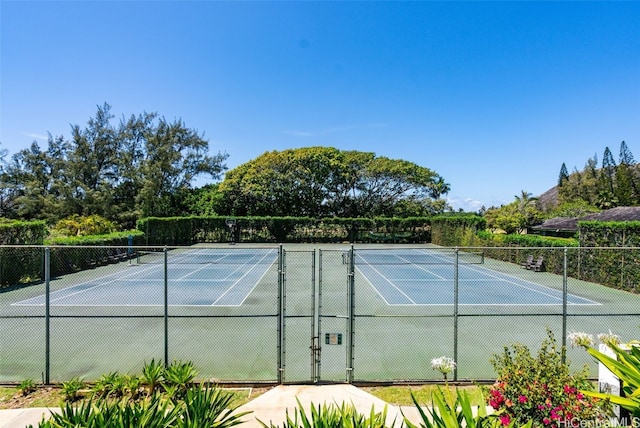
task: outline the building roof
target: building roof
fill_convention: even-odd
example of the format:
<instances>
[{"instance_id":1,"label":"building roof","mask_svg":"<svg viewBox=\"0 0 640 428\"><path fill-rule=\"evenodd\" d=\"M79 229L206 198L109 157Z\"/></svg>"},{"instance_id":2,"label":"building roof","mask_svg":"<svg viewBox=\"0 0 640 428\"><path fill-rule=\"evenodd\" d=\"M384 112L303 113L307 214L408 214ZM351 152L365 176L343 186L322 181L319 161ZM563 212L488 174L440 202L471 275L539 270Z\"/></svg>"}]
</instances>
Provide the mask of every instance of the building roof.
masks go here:
<instances>
[{"instance_id":1,"label":"building roof","mask_svg":"<svg viewBox=\"0 0 640 428\"><path fill-rule=\"evenodd\" d=\"M549 219L539 225L531 227L535 230L575 231L578 231L578 221L640 221L640 207L617 207L597 213L588 214L584 216L571 218L567 217L560 217Z\"/></svg>"}]
</instances>

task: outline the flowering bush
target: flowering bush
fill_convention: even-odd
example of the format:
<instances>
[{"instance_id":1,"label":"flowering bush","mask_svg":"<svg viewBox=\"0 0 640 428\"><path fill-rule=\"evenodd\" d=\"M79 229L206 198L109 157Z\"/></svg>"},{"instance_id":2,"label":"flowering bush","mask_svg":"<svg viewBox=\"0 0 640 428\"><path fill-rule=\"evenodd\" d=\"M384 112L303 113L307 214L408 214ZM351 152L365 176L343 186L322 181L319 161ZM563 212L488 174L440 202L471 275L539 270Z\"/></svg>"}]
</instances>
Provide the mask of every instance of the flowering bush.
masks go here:
<instances>
[{"instance_id":1,"label":"flowering bush","mask_svg":"<svg viewBox=\"0 0 640 428\"><path fill-rule=\"evenodd\" d=\"M579 426L582 421L597 421L603 414L602 401L585 395L579 390L592 390L593 386L587 379L588 374L586 366L581 372L571 374L569 370L569 362L563 363L565 349L558 350L552 332L548 331L548 337L543 342L537 357L532 356L528 348L521 344L514 344L511 349L505 347L503 355L494 355L491 362L498 375L496 382L486 391L487 403L495 409L503 425L515 424L520 425L531 421L534 427L559 426Z\"/></svg>"},{"instance_id":2,"label":"flowering bush","mask_svg":"<svg viewBox=\"0 0 640 428\"><path fill-rule=\"evenodd\" d=\"M456 367L456 363L453 359L448 357L442 356L442 357L431 359L431 365L433 369L438 371L443 374L445 381L447 378L447 374L453 372Z\"/></svg>"}]
</instances>

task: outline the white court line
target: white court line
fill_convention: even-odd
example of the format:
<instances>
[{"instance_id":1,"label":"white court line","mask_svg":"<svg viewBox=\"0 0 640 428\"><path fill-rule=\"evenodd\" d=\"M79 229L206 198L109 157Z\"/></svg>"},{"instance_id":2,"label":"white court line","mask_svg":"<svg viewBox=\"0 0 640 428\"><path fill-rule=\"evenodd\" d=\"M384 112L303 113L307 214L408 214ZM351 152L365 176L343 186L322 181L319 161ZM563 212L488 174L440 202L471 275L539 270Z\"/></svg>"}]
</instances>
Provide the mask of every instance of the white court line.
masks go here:
<instances>
[{"instance_id":1,"label":"white court line","mask_svg":"<svg viewBox=\"0 0 640 428\"><path fill-rule=\"evenodd\" d=\"M230 291L243 279L252 271L256 269L257 266L262 265L259 263L252 263L252 268L242 276L211 304L211 306L216 306L217 301L218 302ZM240 304L236 305L218 305L221 306L241 306L257 285L264 276L269 269L267 267L262 274L249 291L245 296ZM268 256L273 255L271 251L265 254L260 260L260 262L264 260ZM269 263L267 266L271 266Z\"/></svg>"},{"instance_id":2,"label":"white court line","mask_svg":"<svg viewBox=\"0 0 640 428\"><path fill-rule=\"evenodd\" d=\"M562 302L562 297L558 298L557 295L559 292L562 296L562 291L547 286L506 274L486 268L475 268L477 267L463 266L470 270L483 273L487 276L502 280L506 282L531 291L538 294L545 295ZM567 302L568 304L575 305L602 305L601 303L593 301L589 299L578 296L574 296L591 303L575 303ZM549 294L536 289L537 288L547 289L553 291L556 295ZM500 274L507 278L506 280L495 274ZM533 285L534 287L522 285L527 283ZM480 270L483 269L485 273ZM570 292L568 294L573 296Z\"/></svg>"},{"instance_id":3,"label":"white court line","mask_svg":"<svg viewBox=\"0 0 640 428\"><path fill-rule=\"evenodd\" d=\"M490 269L482 267L472 267L467 264L462 264L459 266L479 273L489 278L462 280L457 280L460 282L476 282L496 280L507 284L511 284L539 295L546 296L558 302L563 302L562 297L557 296L558 293L562 294L562 291L540 284ZM362 271L358 269L362 275L378 294L389 306L438 305L451 305L450 303L446 304L418 304L397 287L394 282L407 282L411 279L391 279L381 273L370 264L364 263L368 266L408 299L412 303L396 304L390 304L377 288ZM409 265L441 279L434 279L418 278L413 281L421 281L427 283L432 281L436 282L453 281L453 278L449 279L443 277L429 270L398 255L393 256L404 261ZM554 306L559 303L486 303L478 304L475 303L471 304L461 304L459 305L492 306ZM579 296L574 296L578 299L583 300L590 303L581 303L567 302L568 304L577 306L590 305L601 305L601 303ZM429 250L416 250L416 252L435 257ZM451 264L451 258L443 257L436 257ZM540 290L541 288L551 290L554 294L547 293ZM532 284L532 286L526 286L525 283Z\"/></svg>"},{"instance_id":4,"label":"white court line","mask_svg":"<svg viewBox=\"0 0 640 428\"><path fill-rule=\"evenodd\" d=\"M406 297L412 304L417 305L417 303L401 290L388 278L371 265L366 265L373 270L381 277L386 281L402 295ZM391 306L388 302L380 292L376 286L372 284L368 277L363 273L359 267L356 267L361 274L373 288L383 299L387 304Z\"/></svg>"},{"instance_id":5,"label":"white court line","mask_svg":"<svg viewBox=\"0 0 640 428\"><path fill-rule=\"evenodd\" d=\"M120 281L133 283L140 282L136 277L146 271L155 271L164 265L160 264L151 264L145 266L137 265L129 265L135 267L132 273L121 276L122 272L111 273L102 276L50 292L50 302L52 303L87 292L95 290L101 287L105 287ZM139 306L144 307L160 306L149 304L136 304L132 305L126 304L70 304L68 303L63 306L78 307L84 306L97 307ZM41 306L44 304L36 303L22 303L44 297L44 295L34 297L18 302L12 303L11 306ZM225 279L221 279L196 280L190 279L189 282L223 282L228 281L229 274ZM249 271L228 288L223 294L227 293L248 275ZM219 305L222 306L241 306L251 292L255 287L259 281L257 281L249 291L241 303L237 305ZM97 281L101 283L73 292L68 291L94 283ZM210 305L170 305L173 306L215 306L215 302ZM273 251L269 250L259 261L263 260L269 255L273 255ZM180 281L188 275L172 280L174 281ZM258 266L258 263L254 263L251 270ZM233 273L241 269L245 264L237 268ZM188 255L183 255L181 259L188 258ZM266 269L260 280L268 270ZM213 266L212 263L206 266ZM51 296L61 296L52 298ZM218 301L222 296L215 300Z\"/></svg>"},{"instance_id":6,"label":"white court line","mask_svg":"<svg viewBox=\"0 0 640 428\"><path fill-rule=\"evenodd\" d=\"M139 275L138 265L131 265L136 267L136 272L121 277L117 277L107 281L105 279L116 276L120 273L112 273L102 276L54 291L50 293L50 302L54 302L72 296L84 293L84 292L108 285L135 275ZM69 290L87 285L95 282L96 281L104 281L99 284L74 292L68 293ZM18 302L11 304L18 306L34 306L34 304L29 304ZM51 296L64 293L67 293L59 297L51 299ZM145 270L150 270L154 268L150 264ZM33 298L23 300L23 302L35 299L35 297ZM35 306L42 306L42 304L35 304ZM67 305L71 307L75 305ZM45 296L43 295L38 297Z\"/></svg>"}]
</instances>

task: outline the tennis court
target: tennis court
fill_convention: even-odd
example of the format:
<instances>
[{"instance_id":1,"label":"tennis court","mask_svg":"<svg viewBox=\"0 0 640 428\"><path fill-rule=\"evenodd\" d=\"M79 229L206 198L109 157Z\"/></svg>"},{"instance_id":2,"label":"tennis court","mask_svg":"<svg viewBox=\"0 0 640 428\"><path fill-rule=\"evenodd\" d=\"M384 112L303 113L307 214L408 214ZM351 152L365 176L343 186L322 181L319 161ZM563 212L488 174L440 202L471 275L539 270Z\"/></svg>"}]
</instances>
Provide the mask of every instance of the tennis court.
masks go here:
<instances>
[{"instance_id":1,"label":"tennis court","mask_svg":"<svg viewBox=\"0 0 640 428\"><path fill-rule=\"evenodd\" d=\"M372 250L365 249L356 251L355 266L388 305L453 305L457 294L459 305L563 305L563 291L482 266L485 259L481 253L460 253L422 249ZM567 305L595 305L599 303L585 298L568 294Z\"/></svg>"},{"instance_id":2,"label":"tennis court","mask_svg":"<svg viewBox=\"0 0 640 428\"><path fill-rule=\"evenodd\" d=\"M192 361L202 377L230 382L267 382L437 380L440 374L430 369L430 359L446 355L458 360L458 379L487 379L494 374L489 358L510 343L522 342L535 351L551 328L560 342L566 329L596 334L610 330L628 340L638 338L640 296L549 272L532 272L516 264L485 257L484 251L462 251L433 246L309 244L275 246L201 245L190 247L134 248L135 255L123 261L61 275L44 282L0 291L0 381L39 379L44 373L53 380L63 381L77 375L89 381L111 371L134 372L150 359ZM569 358L578 366L594 363L583 350L568 349ZM61 247L52 249L59 261L86 249ZM42 253L46 266L45 248L35 248Z\"/></svg>"},{"instance_id":3,"label":"tennis court","mask_svg":"<svg viewBox=\"0 0 640 428\"><path fill-rule=\"evenodd\" d=\"M457 296L457 305L562 305L563 291L484 267L482 254L465 253L456 255L452 252L415 249L375 250L359 249L355 254L354 264L358 272L388 306L416 305L453 305ZM172 306L241 306L262 278L277 261L279 251L274 248L255 249L239 251L217 248L213 249L176 249L168 252L166 262L172 268L167 270L167 305ZM121 269L51 292L48 303L52 306L164 306L163 282L165 277L163 252L146 252L136 257L133 262L119 264ZM46 295L41 295L13 303L16 306L41 306L46 304ZM592 300L569 294L566 302L570 305L598 305Z\"/></svg>"},{"instance_id":4,"label":"tennis court","mask_svg":"<svg viewBox=\"0 0 640 428\"><path fill-rule=\"evenodd\" d=\"M167 305L172 306L240 306L273 264L277 261L278 251L273 249L253 249L249 251L231 251L224 249L177 249L167 253L166 263L172 266L166 273L167 282L172 284L167 289ZM51 292L49 296L49 305L55 306L164 306L163 286L165 277L165 252L146 252L135 257L132 263L118 263L119 269L110 271L106 274ZM17 306L46 305L46 296L42 295L14 303Z\"/></svg>"}]
</instances>

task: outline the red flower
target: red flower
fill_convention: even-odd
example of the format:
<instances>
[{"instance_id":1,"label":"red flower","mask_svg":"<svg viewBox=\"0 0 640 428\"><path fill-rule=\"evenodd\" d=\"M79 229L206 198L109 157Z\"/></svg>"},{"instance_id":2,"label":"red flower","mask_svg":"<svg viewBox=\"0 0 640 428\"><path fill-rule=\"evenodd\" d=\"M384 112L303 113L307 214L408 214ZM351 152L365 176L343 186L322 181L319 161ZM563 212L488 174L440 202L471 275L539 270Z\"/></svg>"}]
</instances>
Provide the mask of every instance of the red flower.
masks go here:
<instances>
[{"instance_id":1,"label":"red flower","mask_svg":"<svg viewBox=\"0 0 640 428\"><path fill-rule=\"evenodd\" d=\"M518 399L519 403L526 403L528 400L526 396L522 395L520 395Z\"/></svg>"}]
</instances>

